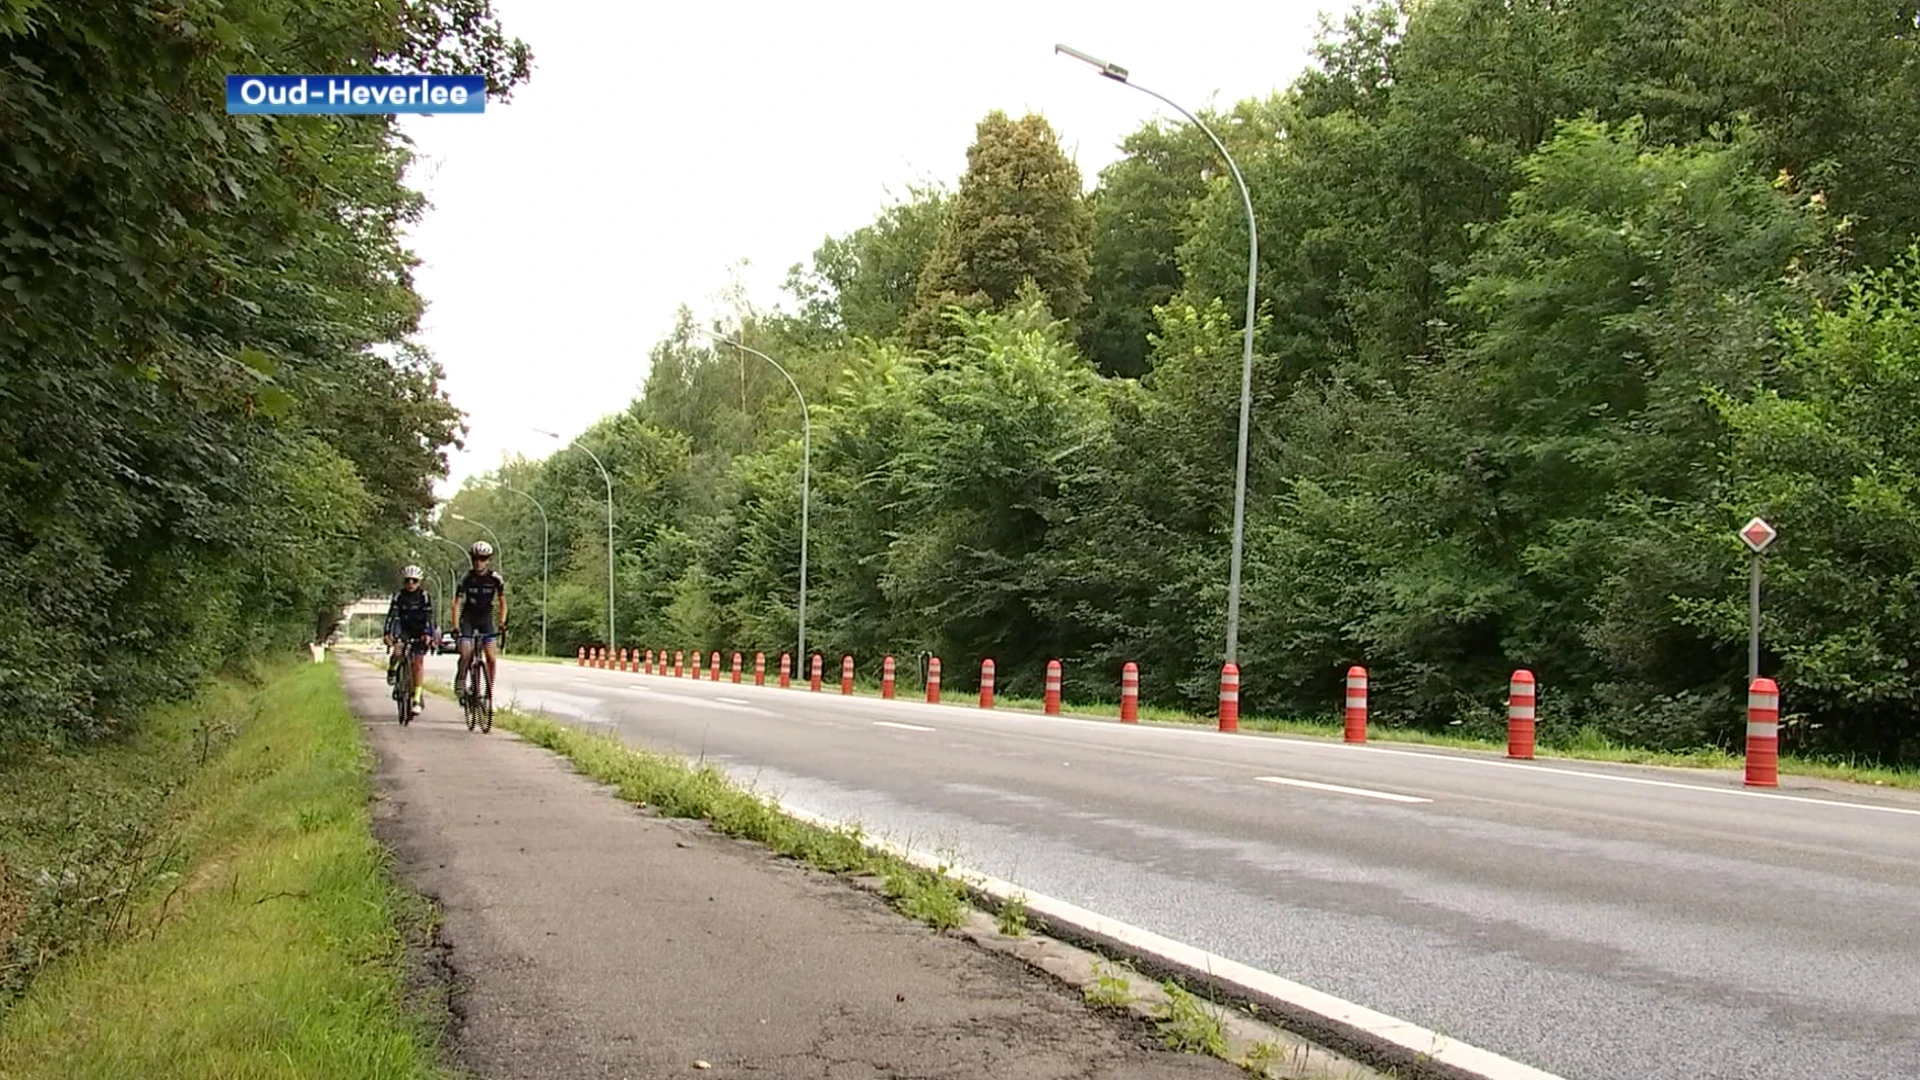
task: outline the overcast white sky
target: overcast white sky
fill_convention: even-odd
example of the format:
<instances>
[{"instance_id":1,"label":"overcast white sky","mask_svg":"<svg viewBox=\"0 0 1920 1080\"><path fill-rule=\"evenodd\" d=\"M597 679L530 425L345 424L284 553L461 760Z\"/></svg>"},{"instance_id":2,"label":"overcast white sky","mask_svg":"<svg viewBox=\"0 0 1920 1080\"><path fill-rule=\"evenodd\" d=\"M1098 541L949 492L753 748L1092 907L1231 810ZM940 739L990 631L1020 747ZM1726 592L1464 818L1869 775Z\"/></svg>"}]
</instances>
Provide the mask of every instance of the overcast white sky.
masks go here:
<instances>
[{"instance_id":1,"label":"overcast white sky","mask_svg":"<svg viewBox=\"0 0 1920 1080\"><path fill-rule=\"evenodd\" d=\"M447 370L446 388L472 425L465 450L453 454L451 486L515 453L542 456L558 446L529 429L541 426L569 438L638 393L650 346L669 330L680 303L706 314L736 274L757 307L773 307L789 265L806 260L824 237L863 225L911 180L957 181L976 122L991 109L1045 114L1091 183L1126 134L1165 107L1051 51L1057 40L1129 68L1136 80L1194 109L1283 88L1304 65L1320 11L1344 11L1346 0L1295 0L1199 5L1133 0L988 0L936 5L858 0L660 3L649 0L495 0L507 28L534 48L536 73L508 105L490 104L484 115L405 118L423 159L411 180L434 204L409 241L423 261L416 283L429 304L422 337Z\"/></svg>"}]
</instances>

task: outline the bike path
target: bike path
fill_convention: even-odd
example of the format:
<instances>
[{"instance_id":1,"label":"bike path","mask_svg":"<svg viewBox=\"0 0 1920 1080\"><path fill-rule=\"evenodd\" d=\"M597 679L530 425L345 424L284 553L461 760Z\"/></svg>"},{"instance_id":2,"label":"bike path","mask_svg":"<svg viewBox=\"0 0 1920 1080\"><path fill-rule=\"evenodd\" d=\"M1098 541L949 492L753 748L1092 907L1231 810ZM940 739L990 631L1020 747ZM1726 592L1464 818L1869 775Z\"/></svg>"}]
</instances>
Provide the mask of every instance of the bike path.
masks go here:
<instances>
[{"instance_id":1,"label":"bike path","mask_svg":"<svg viewBox=\"0 0 1920 1080\"><path fill-rule=\"evenodd\" d=\"M351 663L342 667L349 698L365 722L378 763L376 820L410 885L444 905L443 931L457 982L455 1046L462 1065L488 1080L567 1077L769 1077L834 1080L911 1076L940 1080L1177 1080L1244 1076L1225 1062L1158 1050L1138 1024L1087 1009L1073 994L1016 962L909 921L866 893L689 822L655 818L611 796L559 758L496 727L492 734L469 733L452 701L435 695L409 727L399 727L379 668Z\"/></svg>"}]
</instances>

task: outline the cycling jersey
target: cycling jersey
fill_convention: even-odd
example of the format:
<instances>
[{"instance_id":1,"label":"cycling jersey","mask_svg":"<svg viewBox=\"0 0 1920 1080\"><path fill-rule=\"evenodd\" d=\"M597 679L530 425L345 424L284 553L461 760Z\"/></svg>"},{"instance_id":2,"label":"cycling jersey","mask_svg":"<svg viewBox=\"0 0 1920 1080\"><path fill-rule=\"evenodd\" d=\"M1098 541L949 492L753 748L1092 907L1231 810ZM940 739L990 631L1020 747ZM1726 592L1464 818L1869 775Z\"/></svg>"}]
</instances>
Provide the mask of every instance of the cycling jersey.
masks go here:
<instances>
[{"instance_id":1,"label":"cycling jersey","mask_svg":"<svg viewBox=\"0 0 1920 1080\"><path fill-rule=\"evenodd\" d=\"M470 569L459 582L456 594L460 601L460 628L464 635L475 633L491 634L495 632L498 598L507 590L504 581L497 571L489 570L483 572Z\"/></svg>"},{"instance_id":2,"label":"cycling jersey","mask_svg":"<svg viewBox=\"0 0 1920 1080\"><path fill-rule=\"evenodd\" d=\"M433 602L426 589L402 590L392 598L386 618L386 631L389 635L415 638L425 635L432 629L434 610Z\"/></svg>"}]
</instances>

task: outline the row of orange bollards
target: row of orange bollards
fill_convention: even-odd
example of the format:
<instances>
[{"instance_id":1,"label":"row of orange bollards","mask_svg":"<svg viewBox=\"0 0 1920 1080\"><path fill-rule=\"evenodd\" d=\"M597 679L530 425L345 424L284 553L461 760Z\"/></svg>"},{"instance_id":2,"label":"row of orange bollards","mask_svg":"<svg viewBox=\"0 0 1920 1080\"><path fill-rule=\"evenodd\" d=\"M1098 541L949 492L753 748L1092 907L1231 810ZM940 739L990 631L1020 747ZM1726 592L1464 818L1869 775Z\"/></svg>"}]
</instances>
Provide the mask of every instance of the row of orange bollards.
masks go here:
<instances>
[{"instance_id":1,"label":"row of orange bollards","mask_svg":"<svg viewBox=\"0 0 1920 1080\"><path fill-rule=\"evenodd\" d=\"M1745 784L1758 787L1777 787L1779 690L1773 679L1755 679L1749 689ZM670 670L666 651L581 647L576 655L578 666L698 679L702 668L699 650L694 650L689 665L684 650L674 650ZM1509 683L1507 757L1520 761L1535 758L1538 689L1534 675L1527 668L1515 670ZM1369 679L1366 668L1353 665L1346 674L1343 740L1350 744L1366 744L1369 709ZM1240 673L1236 664L1223 665L1220 688L1218 727L1221 732L1238 732ZM1136 664L1128 661L1122 671L1120 721L1138 723L1139 672ZM1062 663L1051 659L1046 670L1042 710L1049 715L1059 715L1062 705ZM981 664L978 707L993 709L995 696L995 663L987 658ZM931 656L927 667L925 701L937 704L941 699L941 660ZM896 667L894 656L884 657L881 690L882 699L895 699ZM843 655L839 690L842 695L854 694L854 658ZM809 691L820 692L823 685L823 656L814 654L809 675ZM783 652L779 658L778 687L790 688L792 656ZM754 653L753 685L766 685L766 654ZM721 679L721 653L713 650L707 668L711 682ZM732 653L731 680L737 685L743 680L743 654Z\"/></svg>"}]
</instances>

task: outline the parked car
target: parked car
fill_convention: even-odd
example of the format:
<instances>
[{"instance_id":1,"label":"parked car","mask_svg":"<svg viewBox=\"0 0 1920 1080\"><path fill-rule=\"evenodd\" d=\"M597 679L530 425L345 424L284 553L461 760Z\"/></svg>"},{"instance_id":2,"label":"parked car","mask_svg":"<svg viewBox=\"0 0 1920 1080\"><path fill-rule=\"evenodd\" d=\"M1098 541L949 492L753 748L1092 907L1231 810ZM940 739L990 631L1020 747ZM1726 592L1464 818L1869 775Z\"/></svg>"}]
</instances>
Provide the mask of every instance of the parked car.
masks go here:
<instances>
[{"instance_id":1,"label":"parked car","mask_svg":"<svg viewBox=\"0 0 1920 1080\"><path fill-rule=\"evenodd\" d=\"M444 655L458 652L458 638L450 631L443 631L438 642L438 653Z\"/></svg>"}]
</instances>

